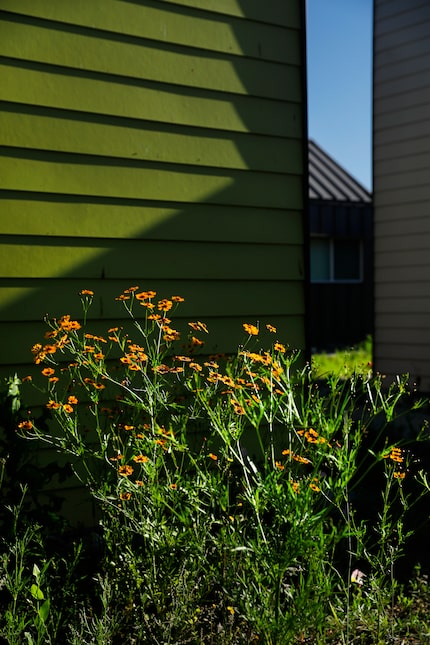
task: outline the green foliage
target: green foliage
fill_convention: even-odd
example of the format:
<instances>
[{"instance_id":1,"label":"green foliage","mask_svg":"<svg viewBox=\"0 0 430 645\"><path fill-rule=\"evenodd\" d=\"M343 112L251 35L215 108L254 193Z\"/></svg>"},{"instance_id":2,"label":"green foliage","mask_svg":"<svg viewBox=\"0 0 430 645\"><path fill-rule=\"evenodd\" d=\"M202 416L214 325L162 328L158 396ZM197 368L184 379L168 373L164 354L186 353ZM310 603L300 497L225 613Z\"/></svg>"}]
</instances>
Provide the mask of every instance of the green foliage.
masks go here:
<instances>
[{"instance_id":1,"label":"green foliage","mask_svg":"<svg viewBox=\"0 0 430 645\"><path fill-rule=\"evenodd\" d=\"M32 384L46 391L46 408L53 417L46 426L33 417L18 422L20 436L42 441L70 459L71 468L98 505L103 545L97 568L89 574L82 573L83 542L79 539L69 551L48 554L43 532L15 521L13 549L4 543L2 583L9 594L0 633L9 642L55 642L66 633L71 643L351 643L358 629L372 642L387 642L398 629L393 607L398 590L393 568L403 552L409 534L403 518L414 501L407 490L409 452L385 431L408 395L405 377L384 392L381 379L356 375L348 381L332 375L324 384L307 369L300 369L297 354L287 350L272 327L262 331L252 324L244 324L245 340L235 357L205 356L202 352L207 326L200 321L191 321L181 335L169 319L182 298L156 299L156 293L130 288L119 297L130 316L130 329L111 327L103 337L92 332L86 318L94 294L82 291L83 323L66 316L48 322L47 340L33 347L35 362L41 366L40 381ZM378 480L375 515L369 523L360 511L366 501L361 484L371 476ZM265 333L276 339L266 348L258 343ZM61 572L68 575L60 585Z\"/></svg>"},{"instance_id":2,"label":"green foliage","mask_svg":"<svg viewBox=\"0 0 430 645\"><path fill-rule=\"evenodd\" d=\"M369 335L364 342L347 350L339 350L329 354L325 353L315 354L312 357L312 370L315 377L326 378L331 374L333 374L340 378L348 379L354 376L360 375L365 378L372 374L372 339Z\"/></svg>"}]
</instances>

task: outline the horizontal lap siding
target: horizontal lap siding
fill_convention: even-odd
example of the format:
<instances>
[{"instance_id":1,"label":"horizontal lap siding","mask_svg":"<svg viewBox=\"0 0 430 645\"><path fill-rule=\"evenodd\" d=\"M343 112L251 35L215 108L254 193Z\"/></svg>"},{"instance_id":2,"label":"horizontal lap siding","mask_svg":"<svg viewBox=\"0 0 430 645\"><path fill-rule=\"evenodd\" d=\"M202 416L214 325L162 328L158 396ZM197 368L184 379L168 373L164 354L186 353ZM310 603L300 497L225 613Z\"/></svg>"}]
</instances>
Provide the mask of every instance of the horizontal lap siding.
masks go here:
<instances>
[{"instance_id":1,"label":"horizontal lap siding","mask_svg":"<svg viewBox=\"0 0 430 645\"><path fill-rule=\"evenodd\" d=\"M0 108L0 323L4 336L12 339L2 358L4 375L28 360L27 346L37 341L43 315L79 314L78 290L88 287L97 291L92 314L94 325L101 327L125 315L113 298L132 283L155 289L163 296L178 294L187 297L179 316L204 317L215 327L207 350L232 351L241 339L241 322L277 323L285 340L298 347L304 347L304 303L303 220L305 115L302 53L303 9L301 0L285 3L230 0L120 2L116 0L76 0L73 4L3 0L0 13L0 73L2 81Z\"/></svg>"},{"instance_id":2,"label":"horizontal lap siding","mask_svg":"<svg viewBox=\"0 0 430 645\"><path fill-rule=\"evenodd\" d=\"M428 181L430 174L430 47L428 37L430 26L430 6L420 0L386 2L377 0L375 4L374 123L374 205L375 231L375 368L391 377L402 372L408 372L424 391L430 391L430 338L428 332L430 309L430 191Z\"/></svg>"}]
</instances>

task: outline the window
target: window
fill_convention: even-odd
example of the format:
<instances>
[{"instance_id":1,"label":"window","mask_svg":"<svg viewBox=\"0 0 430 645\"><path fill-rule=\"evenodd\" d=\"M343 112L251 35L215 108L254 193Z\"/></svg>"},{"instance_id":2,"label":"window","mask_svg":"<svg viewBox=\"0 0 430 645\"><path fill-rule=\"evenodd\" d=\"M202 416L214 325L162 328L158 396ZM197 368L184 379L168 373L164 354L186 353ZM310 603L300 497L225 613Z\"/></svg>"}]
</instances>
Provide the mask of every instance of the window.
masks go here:
<instances>
[{"instance_id":1,"label":"window","mask_svg":"<svg viewBox=\"0 0 430 645\"><path fill-rule=\"evenodd\" d=\"M315 237L311 239L311 282L362 282L362 250L360 240L348 239L336 239L320 237Z\"/></svg>"}]
</instances>

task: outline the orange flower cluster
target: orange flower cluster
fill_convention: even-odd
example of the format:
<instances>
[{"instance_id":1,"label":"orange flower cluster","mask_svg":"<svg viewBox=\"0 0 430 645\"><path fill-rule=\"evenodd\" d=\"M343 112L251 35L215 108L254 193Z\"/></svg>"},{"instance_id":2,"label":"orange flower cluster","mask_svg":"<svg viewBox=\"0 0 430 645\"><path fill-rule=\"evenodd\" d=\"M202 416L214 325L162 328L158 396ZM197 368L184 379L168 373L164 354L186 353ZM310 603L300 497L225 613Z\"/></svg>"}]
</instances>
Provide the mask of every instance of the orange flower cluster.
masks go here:
<instances>
[{"instance_id":1,"label":"orange flower cluster","mask_svg":"<svg viewBox=\"0 0 430 645\"><path fill-rule=\"evenodd\" d=\"M318 444L327 444L330 448L331 446L324 437L320 436L312 427L308 430L297 430L297 434L304 437L309 443Z\"/></svg>"},{"instance_id":2,"label":"orange flower cluster","mask_svg":"<svg viewBox=\"0 0 430 645\"><path fill-rule=\"evenodd\" d=\"M106 386L103 384L99 383L93 379L89 377L87 377L83 379L83 380L86 385L90 385L94 387L94 388L98 390L102 390L105 389Z\"/></svg>"},{"instance_id":3,"label":"orange flower cluster","mask_svg":"<svg viewBox=\"0 0 430 645\"><path fill-rule=\"evenodd\" d=\"M166 313L172 308L173 304L172 300L166 299L162 299L157 303L157 307L159 311Z\"/></svg>"},{"instance_id":4,"label":"orange flower cluster","mask_svg":"<svg viewBox=\"0 0 430 645\"><path fill-rule=\"evenodd\" d=\"M46 405L46 408L54 410L63 409L66 413L71 414L74 410L73 406L78 404L78 400L76 396L70 395L68 398L66 403L60 403L52 399L50 399Z\"/></svg>"},{"instance_id":5,"label":"orange flower cluster","mask_svg":"<svg viewBox=\"0 0 430 645\"><path fill-rule=\"evenodd\" d=\"M70 320L70 315L63 315L57 322L59 329L61 329L68 332L73 330L76 331L82 328L79 322L75 320Z\"/></svg>"},{"instance_id":6,"label":"orange flower cluster","mask_svg":"<svg viewBox=\"0 0 430 645\"><path fill-rule=\"evenodd\" d=\"M288 456L295 461L299 463L306 464L310 464L311 462L309 459L300 455L296 454L292 451L288 449L282 451L282 455L287 456Z\"/></svg>"},{"instance_id":7,"label":"orange flower cluster","mask_svg":"<svg viewBox=\"0 0 430 645\"><path fill-rule=\"evenodd\" d=\"M180 339L180 333L177 331L171 328L168 324L164 324L163 326L162 324L163 335L163 339L167 342L172 342Z\"/></svg>"},{"instance_id":8,"label":"orange flower cluster","mask_svg":"<svg viewBox=\"0 0 430 645\"><path fill-rule=\"evenodd\" d=\"M57 351L57 347L54 345L48 345L42 346L39 342L32 347L31 351L34 356L34 360L35 364L39 364L45 360L47 355L55 353Z\"/></svg>"},{"instance_id":9,"label":"orange flower cluster","mask_svg":"<svg viewBox=\"0 0 430 645\"><path fill-rule=\"evenodd\" d=\"M388 454L387 454L382 457L385 459L389 459L397 463L402 463L404 460L401 448L395 447L393 447Z\"/></svg>"},{"instance_id":10,"label":"orange flower cluster","mask_svg":"<svg viewBox=\"0 0 430 645\"><path fill-rule=\"evenodd\" d=\"M47 344L43 346L39 343L34 345L31 350L34 356L34 360L35 364L39 364L43 362L49 354L53 354L58 350L63 349L69 342L68 333L63 333L54 344ZM46 331L45 338L50 339L57 338L61 332L67 332L80 330L81 326L78 321L70 319L70 315L64 315L58 320L54 322L58 327L47 332Z\"/></svg>"},{"instance_id":11,"label":"orange flower cluster","mask_svg":"<svg viewBox=\"0 0 430 645\"><path fill-rule=\"evenodd\" d=\"M128 351L120 360L123 364L128 366L128 369L135 371L140 371L142 367L148 360L148 356L145 352L144 348L137 344L135 344L129 341Z\"/></svg>"},{"instance_id":12,"label":"orange flower cluster","mask_svg":"<svg viewBox=\"0 0 430 645\"><path fill-rule=\"evenodd\" d=\"M143 302L153 299L156 295L156 291L146 291L135 294L135 297L138 301Z\"/></svg>"},{"instance_id":13,"label":"orange flower cluster","mask_svg":"<svg viewBox=\"0 0 430 645\"><path fill-rule=\"evenodd\" d=\"M106 339L103 338L103 337L95 335L88 333L86 333L85 336L86 339L89 339L97 341L104 343L107 343ZM111 331L110 329L109 331Z\"/></svg>"}]
</instances>

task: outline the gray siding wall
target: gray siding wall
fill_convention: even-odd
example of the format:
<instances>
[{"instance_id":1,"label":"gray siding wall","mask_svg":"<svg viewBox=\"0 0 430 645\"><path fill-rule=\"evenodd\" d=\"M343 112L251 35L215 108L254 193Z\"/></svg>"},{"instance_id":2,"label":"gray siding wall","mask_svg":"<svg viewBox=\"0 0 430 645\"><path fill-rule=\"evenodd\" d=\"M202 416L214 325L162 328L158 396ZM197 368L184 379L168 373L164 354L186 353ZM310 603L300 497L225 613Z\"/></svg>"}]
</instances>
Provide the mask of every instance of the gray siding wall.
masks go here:
<instances>
[{"instance_id":1,"label":"gray siding wall","mask_svg":"<svg viewBox=\"0 0 430 645\"><path fill-rule=\"evenodd\" d=\"M375 368L391 378L396 374L408 372L422 391L430 391L430 5L429 0L375 0L374 43L374 190L375 276Z\"/></svg>"}]
</instances>

